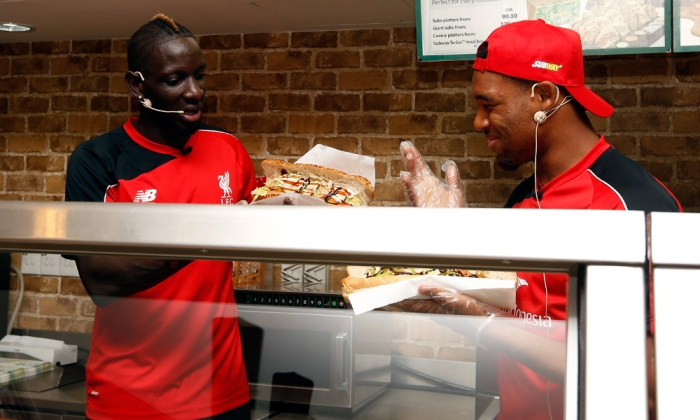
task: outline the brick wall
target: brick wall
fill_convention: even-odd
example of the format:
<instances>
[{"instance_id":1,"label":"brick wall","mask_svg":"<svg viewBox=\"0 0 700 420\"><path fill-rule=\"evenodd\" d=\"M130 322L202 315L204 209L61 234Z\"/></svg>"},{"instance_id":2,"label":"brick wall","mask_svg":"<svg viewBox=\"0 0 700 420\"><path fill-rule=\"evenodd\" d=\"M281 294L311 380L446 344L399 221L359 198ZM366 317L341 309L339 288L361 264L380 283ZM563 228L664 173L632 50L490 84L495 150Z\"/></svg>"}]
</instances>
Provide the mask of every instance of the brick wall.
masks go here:
<instances>
[{"instance_id":1,"label":"brick wall","mask_svg":"<svg viewBox=\"0 0 700 420\"><path fill-rule=\"evenodd\" d=\"M397 145L407 138L419 147L435 171L446 158L457 161L470 205L485 207L501 206L514 186L531 172L530 166L508 173L494 166L492 153L486 146L483 135L473 131L474 102L468 90L472 70L466 62L418 63L416 59L415 30L408 28L343 31L201 36L200 40L208 66L208 90L204 121L236 133L253 158L259 171L259 161L269 157L294 159L318 143L376 157L376 205L403 205L404 197L398 174L402 167ZM139 107L129 96L122 76L126 70L126 39L0 44L0 200L62 200L67 159L77 144L106 130L118 127ZM594 126L624 153L637 160L671 188L688 211L700 211L700 120L697 115L700 98L700 56L696 54L656 54L586 58L587 84L617 108L610 120L593 119ZM95 308L76 279L27 276L27 291L21 309L19 327L81 331L88 331Z\"/></svg>"}]
</instances>

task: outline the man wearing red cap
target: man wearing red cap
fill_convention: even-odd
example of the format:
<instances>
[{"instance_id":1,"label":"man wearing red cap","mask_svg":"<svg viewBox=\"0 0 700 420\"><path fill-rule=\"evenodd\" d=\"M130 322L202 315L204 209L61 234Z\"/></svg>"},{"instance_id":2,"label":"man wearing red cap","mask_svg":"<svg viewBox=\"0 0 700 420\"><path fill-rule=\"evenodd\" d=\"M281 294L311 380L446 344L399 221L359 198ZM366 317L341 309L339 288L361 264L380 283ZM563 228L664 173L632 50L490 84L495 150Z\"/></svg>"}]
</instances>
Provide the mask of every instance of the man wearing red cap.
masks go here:
<instances>
[{"instance_id":1,"label":"man wearing red cap","mask_svg":"<svg viewBox=\"0 0 700 420\"><path fill-rule=\"evenodd\" d=\"M681 211L681 206L672 194L645 169L616 150L594 131L585 111L606 119L613 113L613 108L584 85L583 57L580 37L575 31L549 25L540 19L513 23L496 29L477 50L471 90L478 106L473 126L485 134L489 148L496 153L496 164L507 170L514 170L530 161L534 162L534 174L515 188L505 206L511 208L588 209L607 209L655 211ZM566 320L566 292L567 276L562 274L518 273L515 310L502 311L487 306L465 295L458 295L437 287L423 286L420 291L434 299L416 303L403 302L399 306L409 310L479 316L510 316L522 319L522 331L506 333L494 323L484 322L474 331L479 341L500 351L498 371L501 408L499 419L559 419L563 417L564 347L563 328L556 329L557 321ZM446 185L434 177L412 144L406 142L400 147L408 169L402 176L409 197L415 206L465 206L457 169L452 161L445 165ZM544 338L560 343L541 346ZM539 336L531 340L520 333L526 331L529 336Z\"/></svg>"}]
</instances>

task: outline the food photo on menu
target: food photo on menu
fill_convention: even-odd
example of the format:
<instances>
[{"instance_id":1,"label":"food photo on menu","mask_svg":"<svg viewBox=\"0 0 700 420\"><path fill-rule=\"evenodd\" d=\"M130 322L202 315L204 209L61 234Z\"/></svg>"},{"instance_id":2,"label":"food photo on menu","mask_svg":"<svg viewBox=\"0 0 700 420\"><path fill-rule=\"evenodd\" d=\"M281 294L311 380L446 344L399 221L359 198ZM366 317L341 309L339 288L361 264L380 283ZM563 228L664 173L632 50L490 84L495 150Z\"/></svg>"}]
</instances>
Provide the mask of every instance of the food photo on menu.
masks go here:
<instances>
[{"instance_id":1,"label":"food photo on menu","mask_svg":"<svg viewBox=\"0 0 700 420\"><path fill-rule=\"evenodd\" d=\"M679 20L680 46L696 46L700 45L700 0L681 0L680 5L680 18Z\"/></svg>"}]
</instances>

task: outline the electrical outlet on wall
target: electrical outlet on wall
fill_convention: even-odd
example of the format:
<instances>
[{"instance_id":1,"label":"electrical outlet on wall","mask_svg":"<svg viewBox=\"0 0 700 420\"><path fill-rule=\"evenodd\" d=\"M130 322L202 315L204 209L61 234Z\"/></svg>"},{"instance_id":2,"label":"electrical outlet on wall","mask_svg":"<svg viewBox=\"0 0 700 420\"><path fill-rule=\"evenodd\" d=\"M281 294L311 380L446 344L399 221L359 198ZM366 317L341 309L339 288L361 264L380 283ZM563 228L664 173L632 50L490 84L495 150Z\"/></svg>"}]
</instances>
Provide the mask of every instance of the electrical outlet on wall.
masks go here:
<instances>
[{"instance_id":1,"label":"electrical outlet on wall","mask_svg":"<svg viewBox=\"0 0 700 420\"><path fill-rule=\"evenodd\" d=\"M30 253L22 253L21 270L22 274L29 274L40 275L40 264L41 266L40 254Z\"/></svg>"},{"instance_id":2,"label":"electrical outlet on wall","mask_svg":"<svg viewBox=\"0 0 700 420\"><path fill-rule=\"evenodd\" d=\"M60 260L59 262L60 255L56 254L41 254L40 259L40 274L46 276L59 276L59 270Z\"/></svg>"},{"instance_id":3,"label":"electrical outlet on wall","mask_svg":"<svg viewBox=\"0 0 700 420\"><path fill-rule=\"evenodd\" d=\"M71 277L79 277L79 275L75 261L67 259L60 257L59 274L60 276Z\"/></svg>"}]
</instances>

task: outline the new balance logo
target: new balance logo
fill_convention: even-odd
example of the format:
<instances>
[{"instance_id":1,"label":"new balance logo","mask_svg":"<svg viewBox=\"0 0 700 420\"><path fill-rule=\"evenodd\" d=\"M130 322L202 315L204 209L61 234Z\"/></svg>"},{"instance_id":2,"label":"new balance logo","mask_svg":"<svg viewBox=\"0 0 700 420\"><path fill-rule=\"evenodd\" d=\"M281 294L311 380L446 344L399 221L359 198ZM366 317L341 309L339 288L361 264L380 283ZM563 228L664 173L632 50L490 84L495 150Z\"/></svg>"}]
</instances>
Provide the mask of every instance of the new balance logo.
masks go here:
<instances>
[{"instance_id":1,"label":"new balance logo","mask_svg":"<svg viewBox=\"0 0 700 420\"><path fill-rule=\"evenodd\" d=\"M150 189L146 190L141 190L137 191L136 196L135 194L134 202L151 202L155 200L156 198L156 194L157 190L155 189Z\"/></svg>"}]
</instances>

